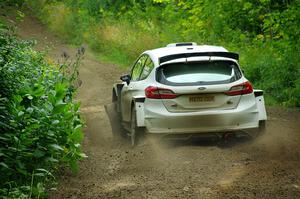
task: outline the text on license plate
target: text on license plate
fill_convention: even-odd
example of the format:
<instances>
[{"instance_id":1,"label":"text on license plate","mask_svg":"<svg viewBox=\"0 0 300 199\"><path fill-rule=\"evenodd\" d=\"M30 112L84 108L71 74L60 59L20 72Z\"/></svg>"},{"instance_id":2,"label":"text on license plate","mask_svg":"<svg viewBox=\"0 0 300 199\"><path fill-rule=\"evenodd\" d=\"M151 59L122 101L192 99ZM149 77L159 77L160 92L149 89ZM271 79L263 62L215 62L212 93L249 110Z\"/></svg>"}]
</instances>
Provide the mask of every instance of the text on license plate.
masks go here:
<instances>
[{"instance_id":1,"label":"text on license plate","mask_svg":"<svg viewBox=\"0 0 300 199\"><path fill-rule=\"evenodd\" d=\"M189 97L189 102L210 102L214 101L214 96L191 96L193 97Z\"/></svg>"}]
</instances>

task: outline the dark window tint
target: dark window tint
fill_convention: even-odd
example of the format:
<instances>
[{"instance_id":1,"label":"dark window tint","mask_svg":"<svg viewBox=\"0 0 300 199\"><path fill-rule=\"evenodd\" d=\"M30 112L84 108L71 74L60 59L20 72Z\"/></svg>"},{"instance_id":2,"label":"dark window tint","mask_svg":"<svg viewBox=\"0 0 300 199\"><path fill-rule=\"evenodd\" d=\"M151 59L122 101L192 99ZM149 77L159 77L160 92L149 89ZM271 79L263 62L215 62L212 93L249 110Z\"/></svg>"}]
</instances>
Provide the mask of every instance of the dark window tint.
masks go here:
<instances>
[{"instance_id":1,"label":"dark window tint","mask_svg":"<svg viewBox=\"0 0 300 199\"><path fill-rule=\"evenodd\" d=\"M213 61L211 62L200 62L178 63L170 64L161 66L158 71L157 76L157 80L163 84L174 85L196 85L225 83L229 83L237 80L241 78L241 73L238 67L234 62L226 61Z\"/></svg>"}]
</instances>

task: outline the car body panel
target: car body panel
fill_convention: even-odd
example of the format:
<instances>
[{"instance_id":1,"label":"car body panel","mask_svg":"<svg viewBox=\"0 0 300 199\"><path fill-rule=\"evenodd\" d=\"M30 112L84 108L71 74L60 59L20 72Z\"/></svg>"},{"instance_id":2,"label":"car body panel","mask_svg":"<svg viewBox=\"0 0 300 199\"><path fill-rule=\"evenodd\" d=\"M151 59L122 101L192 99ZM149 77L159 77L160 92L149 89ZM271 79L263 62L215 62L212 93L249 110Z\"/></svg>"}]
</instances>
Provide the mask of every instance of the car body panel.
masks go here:
<instances>
[{"instance_id":1,"label":"car body panel","mask_svg":"<svg viewBox=\"0 0 300 199\"><path fill-rule=\"evenodd\" d=\"M135 101L134 105L135 105L136 110L137 126L140 127L144 127L145 125L145 116L144 105L144 101ZM146 99L141 97L140 99L144 99L144 100Z\"/></svg>"},{"instance_id":2,"label":"car body panel","mask_svg":"<svg viewBox=\"0 0 300 199\"><path fill-rule=\"evenodd\" d=\"M144 96L144 89L146 88L146 84L144 83L148 80L145 80L141 82L135 81L130 82L129 85L125 84L122 89L121 92L120 98L122 99L121 102L121 113L123 121L128 122L131 120L131 112L132 106L134 103L134 97L137 96Z\"/></svg>"},{"instance_id":3,"label":"car body panel","mask_svg":"<svg viewBox=\"0 0 300 199\"><path fill-rule=\"evenodd\" d=\"M226 94L222 93L196 93L192 94L185 94L181 95L174 99L164 99L162 100L164 105L170 113L171 112L185 112L198 111L201 109L210 109L219 110L228 109L232 109L236 107L240 100L241 96L227 96Z\"/></svg>"},{"instance_id":4,"label":"car body panel","mask_svg":"<svg viewBox=\"0 0 300 199\"><path fill-rule=\"evenodd\" d=\"M160 65L159 60L160 57L175 54L193 52L228 52L224 47L212 46L202 45L204 46L180 47L167 47L146 51L139 56L147 55L152 61L154 65L154 69L149 74L147 78L139 81L130 81L128 84L124 82L115 84L114 87L118 102L118 110L121 114L123 123L130 123L131 119L131 110L135 107L138 127L145 127L147 133L166 134L199 133L237 131L249 129L258 128L260 120L267 120L262 90L256 90L252 93L244 95L229 96L224 93L233 86L248 81L243 75L239 80L225 84L208 85L186 86L173 86L162 84L156 81L156 73L159 67L171 63L209 61L231 61L239 65L237 60L226 57L216 57L212 56L194 57L176 59L165 62ZM145 89L149 86L160 87L170 89L180 96L174 99L150 99L145 97ZM215 100L212 102L208 100L212 95ZM196 97L194 101L190 101L191 97ZM206 87L204 89L199 87Z\"/></svg>"},{"instance_id":5,"label":"car body panel","mask_svg":"<svg viewBox=\"0 0 300 199\"><path fill-rule=\"evenodd\" d=\"M196 112L180 113L172 113L167 110L159 101L151 99L146 98L144 107L145 115L145 124L147 132L152 133L199 133L214 132L219 131L219 132L239 130L253 128L258 128L258 123L259 111L257 108L255 98L253 94L249 94L247 95L243 95L237 108L236 109L222 110L205 110Z\"/></svg>"},{"instance_id":6,"label":"car body panel","mask_svg":"<svg viewBox=\"0 0 300 199\"><path fill-rule=\"evenodd\" d=\"M164 99L162 100L166 108L171 112L177 112L196 111L199 109L214 109L218 110L227 109L232 109L236 107L239 102L241 97L240 95L236 96L229 96L225 94L231 87L245 80L244 79L230 84L213 85L189 86L168 86L160 84L157 84L158 87L163 87L171 90L175 93L179 95L177 98L171 99ZM204 90L200 90L199 88L205 88ZM193 101L193 97L195 97L194 103ZM209 99L213 97L213 100L209 100ZM198 101L197 99L198 96Z\"/></svg>"},{"instance_id":7,"label":"car body panel","mask_svg":"<svg viewBox=\"0 0 300 199\"><path fill-rule=\"evenodd\" d=\"M254 92L256 96L255 98L256 100L257 107L259 111L259 119L260 121L267 120L267 115L266 111L264 98L263 95L263 90L259 90L257 89L255 90L254 91ZM257 93L260 93L258 96Z\"/></svg>"}]
</instances>

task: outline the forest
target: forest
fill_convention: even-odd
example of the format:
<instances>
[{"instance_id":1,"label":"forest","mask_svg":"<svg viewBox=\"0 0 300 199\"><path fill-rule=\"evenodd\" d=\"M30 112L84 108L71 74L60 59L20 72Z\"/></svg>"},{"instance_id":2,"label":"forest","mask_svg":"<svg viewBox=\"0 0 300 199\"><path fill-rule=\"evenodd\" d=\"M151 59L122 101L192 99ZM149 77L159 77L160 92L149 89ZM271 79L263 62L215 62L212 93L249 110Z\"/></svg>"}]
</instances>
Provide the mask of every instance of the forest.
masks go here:
<instances>
[{"instance_id":1,"label":"forest","mask_svg":"<svg viewBox=\"0 0 300 199\"><path fill-rule=\"evenodd\" d=\"M88 47L99 60L116 64L128 69L140 53L146 50L164 46L170 43L192 41L199 44L218 45L223 46L230 51L239 53L241 66L246 76L256 87L264 90L267 106L300 107L300 0L109 0L8 0L0 2L0 8L12 7L16 10L19 18L27 14L34 15L53 33L71 45L78 46L83 45ZM2 18L0 24L0 158L0 171L1 175L0 194L7 198L47 198L47 191L56 184L56 174L63 164L76 172L77 168L77 161L85 157L80 144L84 136L82 130L84 123L80 115L80 103L75 100L77 90L78 68L84 52L79 48L75 62L64 60L59 64L48 58L45 53L33 50L34 41L19 40L12 29Z\"/></svg>"},{"instance_id":2,"label":"forest","mask_svg":"<svg viewBox=\"0 0 300 199\"><path fill-rule=\"evenodd\" d=\"M141 52L145 50L163 46L169 43L189 41L193 41L199 44L221 45L230 50L239 53L241 58L241 65L250 81L258 88L265 90L268 105L300 106L300 49L299 45L300 35L300 0L226 0L222 1L216 0L118 0L111 1L105 0L60 0L50 1L40 0L34 1L28 0L23 3L30 7L43 23L47 24L53 32L73 44L85 43L104 59L128 67Z\"/></svg>"}]
</instances>

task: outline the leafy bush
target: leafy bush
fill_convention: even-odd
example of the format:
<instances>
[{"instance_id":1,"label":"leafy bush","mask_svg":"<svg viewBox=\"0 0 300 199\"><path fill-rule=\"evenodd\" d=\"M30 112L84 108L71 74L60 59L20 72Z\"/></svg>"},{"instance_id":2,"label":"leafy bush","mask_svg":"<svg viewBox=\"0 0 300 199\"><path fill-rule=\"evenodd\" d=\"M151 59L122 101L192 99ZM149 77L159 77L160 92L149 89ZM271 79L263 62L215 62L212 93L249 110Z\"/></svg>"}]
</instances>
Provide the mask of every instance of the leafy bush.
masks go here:
<instances>
[{"instance_id":1,"label":"leafy bush","mask_svg":"<svg viewBox=\"0 0 300 199\"><path fill-rule=\"evenodd\" d=\"M55 180L54 172L58 169L61 164L68 164L73 170L77 170L76 161L85 156L81 151L80 146L80 141L84 138L81 130L83 124L79 112L80 103L74 103L72 98L76 89L77 68L80 60L82 58L81 53L78 54L76 62L70 65L69 62L65 62L58 66L54 64L46 58L44 53L34 51L31 47L34 42L23 41L17 40L10 30L0 21L0 132L0 195L4 198L17 198L44 197L47 189L51 188Z\"/></svg>"}]
</instances>

